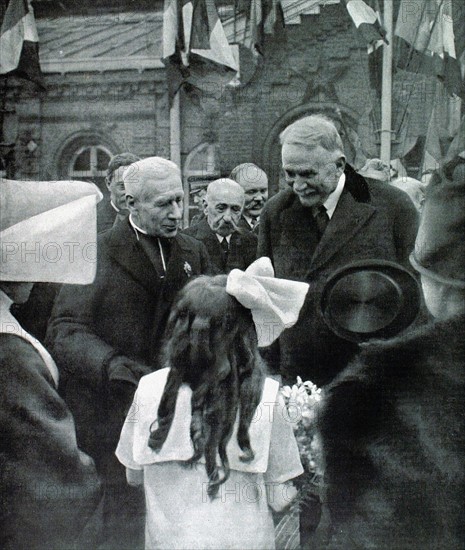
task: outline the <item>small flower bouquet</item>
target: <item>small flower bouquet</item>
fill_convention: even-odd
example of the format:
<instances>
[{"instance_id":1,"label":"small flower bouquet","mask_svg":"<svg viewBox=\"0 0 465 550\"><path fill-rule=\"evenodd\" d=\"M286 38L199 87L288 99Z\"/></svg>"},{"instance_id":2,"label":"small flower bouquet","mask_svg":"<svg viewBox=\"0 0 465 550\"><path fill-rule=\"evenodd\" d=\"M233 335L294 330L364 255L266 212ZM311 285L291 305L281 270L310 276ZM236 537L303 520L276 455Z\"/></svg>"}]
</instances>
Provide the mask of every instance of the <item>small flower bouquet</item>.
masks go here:
<instances>
[{"instance_id":1,"label":"small flower bouquet","mask_svg":"<svg viewBox=\"0 0 465 550\"><path fill-rule=\"evenodd\" d=\"M285 402L288 420L292 423L295 435L299 448L301 460L305 472L321 479L323 475L323 469L321 447L316 429L316 420L319 408L322 401L322 390L310 381L303 382L301 378L297 376L297 381L292 387L288 386L282 386L281 393Z\"/></svg>"},{"instance_id":2,"label":"small flower bouquet","mask_svg":"<svg viewBox=\"0 0 465 550\"><path fill-rule=\"evenodd\" d=\"M301 378L297 377L296 385L282 387L281 391L287 410L288 421L292 423L299 450L304 473L295 483L299 490L299 496L291 505L290 514L300 516L300 536L306 538L305 532L314 532L320 521L322 513L322 498L324 489L323 478L324 470L322 449L317 429L317 418L323 398L322 390L310 381L303 382Z\"/></svg>"}]
</instances>

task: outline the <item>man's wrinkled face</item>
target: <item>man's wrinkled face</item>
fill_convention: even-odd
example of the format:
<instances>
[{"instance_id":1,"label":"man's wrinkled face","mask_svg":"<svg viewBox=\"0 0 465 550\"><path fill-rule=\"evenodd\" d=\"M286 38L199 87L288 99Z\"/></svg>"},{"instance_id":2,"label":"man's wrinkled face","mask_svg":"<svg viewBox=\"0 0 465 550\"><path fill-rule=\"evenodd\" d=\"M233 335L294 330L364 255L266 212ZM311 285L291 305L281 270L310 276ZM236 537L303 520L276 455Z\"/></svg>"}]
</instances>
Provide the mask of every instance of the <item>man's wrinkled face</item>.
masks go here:
<instances>
[{"instance_id":1,"label":"man's wrinkled face","mask_svg":"<svg viewBox=\"0 0 465 550\"><path fill-rule=\"evenodd\" d=\"M125 189L122 175L126 167L120 167L112 173L110 177L106 182L107 187L110 193L110 198L113 203L119 210L126 209Z\"/></svg>"},{"instance_id":2,"label":"man's wrinkled face","mask_svg":"<svg viewBox=\"0 0 465 550\"><path fill-rule=\"evenodd\" d=\"M262 210L268 198L268 179L265 173L254 166L252 166L243 170L237 178L238 182L244 190L245 194L245 200L243 212L246 215L252 218L256 218L260 216Z\"/></svg>"},{"instance_id":3,"label":"man's wrinkled face","mask_svg":"<svg viewBox=\"0 0 465 550\"><path fill-rule=\"evenodd\" d=\"M131 214L132 218L136 225L152 236L159 237L171 238L176 236L183 213L183 200L184 194L179 176L173 175L161 181L153 180L146 180L140 197L127 196L127 204Z\"/></svg>"},{"instance_id":4,"label":"man's wrinkled face","mask_svg":"<svg viewBox=\"0 0 465 550\"><path fill-rule=\"evenodd\" d=\"M291 186L303 206L308 207L323 203L336 188L345 166L345 160L341 152L330 152L320 146L311 149L299 144L284 143L282 147L282 161L287 185Z\"/></svg>"},{"instance_id":5,"label":"man's wrinkled face","mask_svg":"<svg viewBox=\"0 0 465 550\"><path fill-rule=\"evenodd\" d=\"M207 221L212 230L219 235L225 237L233 233L237 228L241 215L244 202L244 196L242 190L226 187L220 190L209 191L205 197L206 201L205 213L207 217Z\"/></svg>"}]
</instances>

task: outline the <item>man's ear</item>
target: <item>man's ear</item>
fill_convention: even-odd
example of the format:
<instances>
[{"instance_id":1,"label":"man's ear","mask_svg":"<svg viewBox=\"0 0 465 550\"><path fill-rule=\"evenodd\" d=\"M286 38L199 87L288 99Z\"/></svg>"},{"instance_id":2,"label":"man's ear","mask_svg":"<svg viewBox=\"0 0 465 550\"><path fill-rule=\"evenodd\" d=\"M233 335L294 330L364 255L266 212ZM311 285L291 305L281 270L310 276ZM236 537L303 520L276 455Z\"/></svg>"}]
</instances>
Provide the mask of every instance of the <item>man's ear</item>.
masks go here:
<instances>
[{"instance_id":1,"label":"man's ear","mask_svg":"<svg viewBox=\"0 0 465 550\"><path fill-rule=\"evenodd\" d=\"M343 172L344 172L346 164L346 160L344 155L341 155L336 161L336 166L341 176Z\"/></svg>"},{"instance_id":2,"label":"man's ear","mask_svg":"<svg viewBox=\"0 0 465 550\"><path fill-rule=\"evenodd\" d=\"M207 215L208 203L206 198L205 196L202 200L203 208L203 212L206 216Z\"/></svg>"},{"instance_id":3,"label":"man's ear","mask_svg":"<svg viewBox=\"0 0 465 550\"><path fill-rule=\"evenodd\" d=\"M126 194L125 197L127 209L131 212L135 210L135 202L133 196Z\"/></svg>"},{"instance_id":4,"label":"man's ear","mask_svg":"<svg viewBox=\"0 0 465 550\"><path fill-rule=\"evenodd\" d=\"M108 190L110 191L111 181L111 177L113 176L107 176L105 179L105 183Z\"/></svg>"}]
</instances>

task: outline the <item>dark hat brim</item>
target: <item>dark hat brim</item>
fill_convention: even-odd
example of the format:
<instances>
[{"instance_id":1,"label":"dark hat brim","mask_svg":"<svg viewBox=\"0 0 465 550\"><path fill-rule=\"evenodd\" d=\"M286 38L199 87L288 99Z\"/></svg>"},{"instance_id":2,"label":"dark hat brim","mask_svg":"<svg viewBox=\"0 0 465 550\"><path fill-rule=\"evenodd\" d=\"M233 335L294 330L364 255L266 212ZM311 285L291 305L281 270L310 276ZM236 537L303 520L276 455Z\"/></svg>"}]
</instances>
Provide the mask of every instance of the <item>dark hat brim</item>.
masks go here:
<instances>
[{"instance_id":1,"label":"dark hat brim","mask_svg":"<svg viewBox=\"0 0 465 550\"><path fill-rule=\"evenodd\" d=\"M378 338L390 338L405 330L415 319L419 311L421 302L421 291L417 280L408 270L393 262L381 260L364 260L351 263L334 272L325 285L320 302L321 312L326 323L331 330L343 339L359 343Z\"/></svg>"}]
</instances>

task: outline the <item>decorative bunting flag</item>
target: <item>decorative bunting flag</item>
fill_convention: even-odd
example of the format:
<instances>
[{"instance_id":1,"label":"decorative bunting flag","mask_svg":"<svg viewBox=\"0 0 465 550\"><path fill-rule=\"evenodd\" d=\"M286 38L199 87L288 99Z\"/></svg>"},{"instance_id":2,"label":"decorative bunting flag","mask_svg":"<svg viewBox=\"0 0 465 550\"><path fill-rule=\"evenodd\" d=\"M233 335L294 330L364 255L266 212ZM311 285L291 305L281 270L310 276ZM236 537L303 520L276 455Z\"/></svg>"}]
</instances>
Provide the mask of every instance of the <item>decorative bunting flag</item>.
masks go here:
<instances>
[{"instance_id":1,"label":"decorative bunting flag","mask_svg":"<svg viewBox=\"0 0 465 550\"><path fill-rule=\"evenodd\" d=\"M263 55L264 42L266 34L273 34L275 25L278 21L282 21L284 27L284 18L282 9L281 0L237 0L235 4L235 19L244 17L245 21L243 37L239 42L253 53L256 58ZM304 9L305 5L300 8Z\"/></svg>"},{"instance_id":2,"label":"decorative bunting flag","mask_svg":"<svg viewBox=\"0 0 465 550\"><path fill-rule=\"evenodd\" d=\"M386 42L386 32L381 23L380 13L378 8L375 9L369 4L370 0L345 0L348 12L355 25L368 45L375 47L378 41Z\"/></svg>"},{"instance_id":3,"label":"decorative bunting flag","mask_svg":"<svg viewBox=\"0 0 465 550\"><path fill-rule=\"evenodd\" d=\"M362 39L367 45L369 78L371 87L379 97L381 96L382 78L382 60L383 54L382 45L387 42L385 29L382 25L380 8L377 0L367 0L370 4L363 0L345 0L347 9L350 16L359 32Z\"/></svg>"},{"instance_id":4,"label":"decorative bunting flag","mask_svg":"<svg viewBox=\"0 0 465 550\"><path fill-rule=\"evenodd\" d=\"M0 15L2 15L0 33L0 75L13 75L27 79L34 82L43 88L45 87L39 63L38 50L38 36L33 11L30 0L0 0Z\"/></svg>"},{"instance_id":5,"label":"decorative bunting flag","mask_svg":"<svg viewBox=\"0 0 465 550\"><path fill-rule=\"evenodd\" d=\"M445 160L449 161L455 158L459 154L463 157L465 150L465 115L463 115L454 137L448 148Z\"/></svg>"},{"instance_id":6,"label":"decorative bunting flag","mask_svg":"<svg viewBox=\"0 0 465 550\"><path fill-rule=\"evenodd\" d=\"M396 55L398 67L416 73L434 74L440 79L449 92L465 98L465 87L462 73L462 69L465 46L465 38L463 20L463 0L424 0L420 2L413 2L409 0L401 0L395 32L396 36L400 38Z\"/></svg>"},{"instance_id":7,"label":"decorative bunting flag","mask_svg":"<svg viewBox=\"0 0 465 550\"><path fill-rule=\"evenodd\" d=\"M440 139L440 131L437 116L437 111L435 106L433 106L427 130L425 141L425 145L422 164L420 170L419 179L426 183L429 179L428 175L438 169L440 162L443 157L442 149Z\"/></svg>"},{"instance_id":8,"label":"decorative bunting flag","mask_svg":"<svg viewBox=\"0 0 465 550\"><path fill-rule=\"evenodd\" d=\"M238 70L238 64L226 37L214 0L165 0L163 32L163 60L168 69L167 75L169 86L170 98L174 97L180 86L186 84L200 89L205 92L218 93L218 86L223 86L232 80Z\"/></svg>"}]
</instances>

